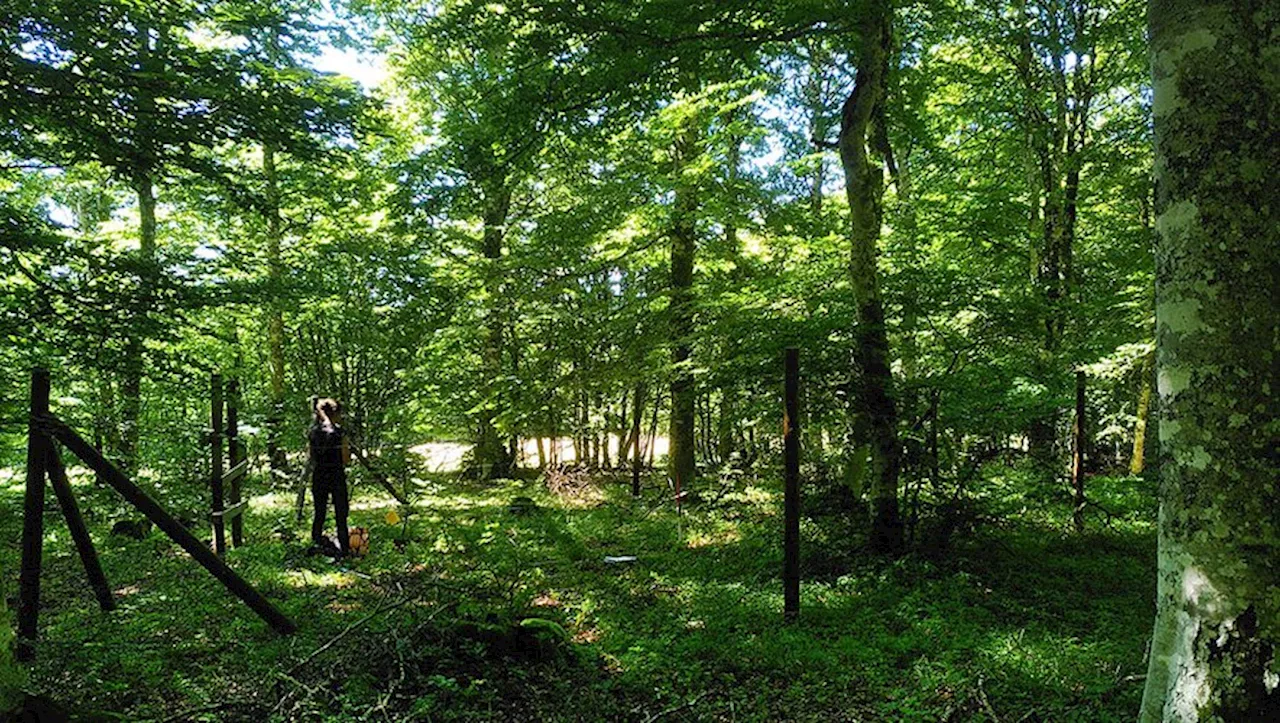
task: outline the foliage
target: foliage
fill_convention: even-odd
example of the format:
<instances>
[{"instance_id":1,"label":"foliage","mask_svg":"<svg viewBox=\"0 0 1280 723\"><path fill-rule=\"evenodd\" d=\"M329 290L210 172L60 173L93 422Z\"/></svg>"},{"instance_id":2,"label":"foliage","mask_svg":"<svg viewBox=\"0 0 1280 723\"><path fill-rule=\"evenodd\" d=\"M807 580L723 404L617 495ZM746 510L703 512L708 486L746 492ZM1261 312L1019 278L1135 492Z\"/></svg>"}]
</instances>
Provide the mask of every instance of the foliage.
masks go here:
<instances>
[{"instance_id":1,"label":"foliage","mask_svg":"<svg viewBox=\"0 0 1280 723\"><path fill-rule=\"evenodd\" d=\"M372 553L351 567L304 555L301 543L273 540L273 520L289 517L287 496L259 498L248 518L249 545L229 552L230 562L303 626L297 636L279 639L156 531L138 542L106 534L108 519L90 522L121 609L104 615L91 604L71 543L50 516L43 637L31 690L56 694L75 712L111 711L136 720L184 714L196 720L339 719L381 714L412 719L638 719L681 705L681 716L827 720L852 713L871 719L934 720L948 715L978 719L989 704L1000 716L1127 721L1138 703L1141 650L1151 612L1152 491L1123 478L1094 478L1097 498L1114 516L1092 516L1087 536L1070 533L1069 505L1032 500L1004 465L993 465L975 488L972 505L1004 523L958 537L952 555L887 562L845 551L833 540L867 534L864 525L829 510L806 519L802 622L780 623L780 489L774 477L743 479L719 500L685 508L682 522L649 478L645 497L632 501L623 486L604 483L602 501L589 508L561 499L533 480L465 487L447 477L422 479L409 543L399 548L384 518L395 503L363 490L352 522L372 530ZM15 536L21 487L10 483L0 494L4 535ZM513 511L507 503L522 495L536 501L536 512ZM80 477L76 493L97 499L90 477ZM604 564L605 555L637 555L636 563ZM9 547L0 561L10 570L18 551Z\"/></svg>"},{"instance_id":2,"label":"foliage","mask_svg":"<svg viewBox=\"0 0 1280 723\"><path fill-rule=\"evenodd\" d=\"M3 626L0 630L0 712L8 712L17 708L21 701L21 692L26 682L26 673L13 658L13 619L6 606L0 604L0 622Z\"/></svg>"},{"instance_id":3,"label":"foliage","mask_svg":"<svg viewBox=\"0 0 1280 723\"><path fill-rule=\"evenodd\" d=\"M232 720L398 717L427 719L632 718L993 718L1010 710L1042 719L1126 719L1138 703L1129 679L1147 629L1152 493L1147 480L1107 476L1129 465L1153 348L1151 112L1141 3L1130 0L933 0L915 3L426 0L317 3L304 0L0 0L0 437L0 530L15 538L29 368L53 369L53 408L181 518L206 516L211 373L240 381L252 542L229 559L307 627L293 640L272 639L227 598L190 593L206 580L156 535L128 544L104 532L134 514L104 487L76 485L126 609L106 618L89 608L62 531L49 530L47 641L28 688L68 694L80 710ZM850 210L839 144L868 44L865 19L874 8L894 7L885 97L869 122L866 148L886 189L872 276L883 300L907 555L895 562L867 554L868 411L855 350L861 304L851 272ZM375 552L358 570L334 569L288 540L311 397L340 398L351 438L395 484L418 496L393 531L359 469L355 522L373 528ZM807 612L801 625L775 624L782 354L788 346L802 350ZM1066 534L1074 371L1088 374L1084 435L1088 531ZM669 504L675 485L660 470L676 395L692 401L697 480L683 480L681 515ZM326 71L341 51L389 71L378 85ZM473 479L443 472L421 445L448 442ZM367 614L374 616L295 671L297 662ZM619 482L637 469L646 493L632 500ZM610 554L638 554L634 566L605 567ZM676 268L692 256L692 282Z\"/></svg>"}]
</instances>

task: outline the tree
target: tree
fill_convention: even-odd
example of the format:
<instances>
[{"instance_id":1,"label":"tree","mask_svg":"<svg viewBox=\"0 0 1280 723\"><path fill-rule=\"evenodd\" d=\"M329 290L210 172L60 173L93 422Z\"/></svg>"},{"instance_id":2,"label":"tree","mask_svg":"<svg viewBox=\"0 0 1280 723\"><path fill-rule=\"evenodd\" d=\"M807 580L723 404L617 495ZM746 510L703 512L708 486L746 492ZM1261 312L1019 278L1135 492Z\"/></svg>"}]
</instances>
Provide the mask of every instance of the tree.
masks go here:
<instances>
[{"instance_id":1,"label":"tree","mask_svg":"<svg viewBox=\"0 0 1280 723\"><path fill-rule=\"evenodd\" d=\"M225 55L195 47L185 31L198 11L189 3L173 3L156 12L113 1L95 5L91 13L81 13L78 8L55 0L37 5L11 19L21 38L33 51L24 52L22 43L7 45L0 66L5 69L0 86L17 110L22 132L6 140L15 153L63 166L96 160L127 182L136 194L138 214L138 247L135 256L136 284L121 334L127 341L121 365L120 452L125 464L132 464L137 456L138 428L145 364L145 341L156 334L150 316L156 302L157 256L156 182L169 169L192 161L191 147L215 143L229 132L216 103L208 103L208 89L227 90Z\"/></svg>"},{"instance_id":2,"label":"tree","mask_svg":"<svg viewBox=\"0 0 1280 723\"><path fill-rule=\"evenodd\" d=\"M673 184L675 196L671 211L671 266L669 318L672 361L670 433L670 472L677 489L689 486L696 472L695 407L697 393L691 359L695 324L693 302L694 270L697 247L697 214L698 210L697 161L701 155L700 138L701 129L697 111L698 103L682 110L673 141Z\"/></svg>"},{"instance_id":3,"label":"tree","mask_svg":"<svg viewBox=\"0 0 1280 723\"><path fill-rule=\"evenodd\" d=\"M305 66L298 56L317 51L322 41L333 39L308 19L309 7L295 0L228 0L220 6L222 26L244 43L238 57L244 66L241 86L243 135L257 144L261 153L261 181L248 205L264 220L265 256L267 271L265 302L267 334L268 389L271 408L267 418L267 450L270 467L277 476L285 474L287 459L283 438L286 413L285 244L291 224L286 216L290 158L303 162L323 163L326 170L337 172L338 157L335 140L353 133L359 119L372 116L358 92L347 80L328 77Z\"/></svg>"},{"instance_id":4,"label":"tree","mask_svg":"<svg viewBox=\"0 0 1280 723\"><path fill-rule=\"evenodd\" d=\"M899 445L889 348L877 269L878 247L882 222L883 180L882 160L872 141L875 124L884 122L884 109L892 34L892 4L887 0L873 0L864 11L856 82L842 109L839 145L849 206L851 252L849 274L857 311L854 338L854 362L859 383L857 399L866 411L872 444L872 472L870 490L872 523L871 544L874 549L891 552L902 546L902 526L898 506Z\"/></svg>"},{"instance_id":5,"label":"tree","mask_svg":"<svg viewBox=\"0 0 1280 723\"><path fill-rule=\"evenodd\" d=\"M1280 488L1276 484L1276 440L1280 430L1280 386L1276 371L1280 353L1280 320L1274 305L1280 294L1280 243L1274 179L1280 176L1280 145L1276 141L1280 70L1264 51L1280 24L1280 8L1269 2L1152 0L1149 15L1156 146L1157 274L1157 386L1160 399L1160 506L1157 611L1141 717L1142 721L1280 720L1280 595L1276 591L1280 560Z\"/></svg>"},{"instance_id":6,"label":"tree","mask_svg":"<svg viewBox=\"0 0 1280 723\"><path fill-rule=\"evenodd\" d=\"M486 478L508 477L516 461L512 434L506 426L512 410L510 375L505 365L512 353L509 334L515 314L506 280L514 221L513 203L522 199L561 96L565 69L558 59L571 53L556 32L497 5L462 3L404 9L396 2L383 8L384 16L403 42L402 78L407 82L426 122L439 139L417 159L422 175L411 179L413 189L430 189L431 200L424 202L420 193L407 204L433 214L447 209L452 221L468 217L479 219L479 238L473 241L481 266L479 285L481 330L475 345L483 376L472 411L473 467Z\"/></svg>"},{"instance_id":7,"label":"tree","mask_svg":"<svg viewBox=\"0 0 1280 723\"><path fill-rule=\"evenodd\" d=\"M173 333L172 319L159 314L181 281L167 275L156 191L175 179L203 184L241 204L263 206L245 186L228 151L240 139L263 137L283 148L295 148L312 135L349 129L354 104L351 95L307 72L282 72L265 84L253 54L262 44L238 52L210 42L277 18L251 2L207 4L186 0L149 7L113 0L94 4L88 13L81 3L47 0L16 11L2 7L5 28L14 28L0 55L0 91L7 97L15 132L6 134L1 147L21 158L31 158L64 169L91 164L103 166L132 189L137 209L137 250L131 253L119 294L126 297L110 335L124 340L124 348L112 370L120 375L119 413L106 416L120 419L119 454L127 466L137 461L144 379L158 340Z\"/></svg>"}]
</instances>

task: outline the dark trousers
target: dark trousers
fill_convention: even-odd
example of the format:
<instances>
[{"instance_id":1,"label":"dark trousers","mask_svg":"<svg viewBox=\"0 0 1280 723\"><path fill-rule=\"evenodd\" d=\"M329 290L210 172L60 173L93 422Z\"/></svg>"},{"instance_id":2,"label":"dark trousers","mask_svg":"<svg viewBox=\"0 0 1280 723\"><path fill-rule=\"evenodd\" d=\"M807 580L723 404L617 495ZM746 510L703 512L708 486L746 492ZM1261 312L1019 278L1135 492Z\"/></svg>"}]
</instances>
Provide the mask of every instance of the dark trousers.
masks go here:
<instances>
[{"instance_id":1,"label":"dark trousers","mask_svg":"<svg viewBox=\"0 0 1280 723\"><path fill-rule=\"evenodd\" d=\"M343 468L318 467L313 471L312 489L314 512L312 528L312 541L317 544L324 544L324 530L329 500L331 496L334 506L338 541L341 550L345 555L349 550L349 537L348 524L349 502L345 471Z\"/></svg>"}]
</instances>

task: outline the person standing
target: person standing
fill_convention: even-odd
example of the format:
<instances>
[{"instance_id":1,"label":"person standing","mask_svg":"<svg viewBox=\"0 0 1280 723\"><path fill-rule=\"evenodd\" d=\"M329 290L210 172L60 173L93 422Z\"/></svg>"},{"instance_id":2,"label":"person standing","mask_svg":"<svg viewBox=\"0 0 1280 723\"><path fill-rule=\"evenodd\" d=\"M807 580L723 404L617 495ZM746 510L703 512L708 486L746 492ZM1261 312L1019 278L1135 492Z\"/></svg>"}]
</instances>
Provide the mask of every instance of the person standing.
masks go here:
<instances>
[{"instance_id":1,"label":"person standing","mask_svg":"<svg viewBox=\"0 0 1280 723\"><path fill-rule=\"evenodd\" d=\"M351 456L347 438L341 424L341 414L339 405L334 399L325 398L317 400L314 409L314 420L308 434L312 473L312 490L314 511L311 535L313 544L323 551L329 547L324 532L330 497L334 505L337 536L340 556L346 556L349 552L349 536L348 525L349 499L345 468L349 464Z\"/></svg>"}]
</instances>

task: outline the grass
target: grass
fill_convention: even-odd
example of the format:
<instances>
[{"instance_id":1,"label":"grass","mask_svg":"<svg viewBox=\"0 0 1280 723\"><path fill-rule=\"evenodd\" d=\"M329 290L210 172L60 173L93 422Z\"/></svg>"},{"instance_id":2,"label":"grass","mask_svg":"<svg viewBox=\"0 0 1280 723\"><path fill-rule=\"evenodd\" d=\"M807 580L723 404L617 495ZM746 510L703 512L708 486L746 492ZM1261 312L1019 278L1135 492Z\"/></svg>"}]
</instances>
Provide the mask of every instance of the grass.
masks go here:
<instances>
[{"instance_id":1,"label":"grass","mask_svg":"<svg viewBox=\"0 0 1280 723\"><path fill-rule=\"evenodd\" d=\"M780 494L775 479L743 480L717 501L687 507L680 519L652 486L641 500L631 500L623 484L602 483L596 498L558 497L535 479L480 485L438 476L424 482L408 528L386 524L393 505L366 486L357 489L353 523L372 529L373 553L346 569L302 553L302 543L276 539L294 530L286 494L258 498L247 520L249 545L229 552L227 561L302 626L298 634L279 638L157 531L139 542L108 535L113 498L86 479L76 483L109 578L119 594L120 611L99 613L56 510L48 514L40 654L24 685L86 718L106 720L851 720L1129 721L1139 706L1144 648L1153 615L1154 503L1139 479L1094 478L1089 493L1114 516L1107 525L1094 515L1084 535L1068 532L1068 508L1055 498L1032 501L1015 473L997 468L974 491L988 520L944 550L887 561L861 554L861 515L815 499L802 527L805 561L801 620L782 624ZM0 492L0 568L17 571L22 487L12 479ZM534 499L536 511L508 507L520 495ZM606 555L635 555L634 564L605 564ZM4 579L6 597L16 595L16 574ZM391 541L407 532L403 550Z\"/></svg>"}]
</instances>

